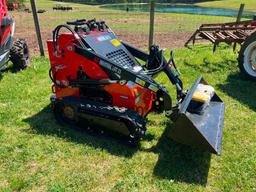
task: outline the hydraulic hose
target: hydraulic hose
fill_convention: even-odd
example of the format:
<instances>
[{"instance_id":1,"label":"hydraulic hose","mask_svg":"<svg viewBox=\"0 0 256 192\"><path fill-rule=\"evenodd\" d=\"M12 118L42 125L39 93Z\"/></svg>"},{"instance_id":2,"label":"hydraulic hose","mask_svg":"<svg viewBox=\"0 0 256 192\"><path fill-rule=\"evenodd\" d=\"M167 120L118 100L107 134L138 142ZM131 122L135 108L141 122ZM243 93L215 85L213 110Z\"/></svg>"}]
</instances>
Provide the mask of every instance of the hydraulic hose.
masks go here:
<instances>
[{"instance_id":1,"label":"hydraulic hose","mask_svg":"<svg viewBox=\"0 0 256 192\"><path fill-rule=\"evenodd\" d=\"M60 25L56 27L53 32L53 40L54 50L57 54L58 48L58 41L60 30L63 28L65 28L71 32L80 45L81 47L85 49L86 47L82 41L80 37L70 26L66 25ZM68 86L62 85L56 81L57 71L53 74L53 67L51 67L49 71L49 76L53 83L57 86L61 88L65 88Z\"/></svg>"},{"instance_id":2,"label":"hydraulic hose","mask_svg":"<svg viewBox=\"0 0 256 192\"><path fill-rule=\"evenodd\" d=\"M51 67L49 71L49 76L53 83L60 88L67 88L67 86L61 84L56 81L57 74L57 70L53 75L53 67Z\"/></svg>"},{"instance_id":3,"label":"hydraulic hose","mask_svg":"<svg viewBox=\"0 0 256 192\"><path fill-rule=\"evenodd\" d=\"M54 49L56 52L58 47L57 46L58 41L59 33L62 28L65 28L71 32L74 36L76 40L77 40L81 47L85 49L86 47L82 41L80 37L70 26L66 25L60 25L56 27L53 32L53 37Z\"/></svg>"},{"instance_id":4,"label":"hydraulic hose","mask_svg":"<svg viewBox=\"0 0 256 192\"><path fill-rule=\"evenodd\" d=\"M159 67L155 68L156 69L149 70L144 73L147 75L153 75L163 70L166 66L166 62L164 62L164 59L163 52L161 49L161 59L159 63L160 63Z\"/></svg>"}]
</instances>

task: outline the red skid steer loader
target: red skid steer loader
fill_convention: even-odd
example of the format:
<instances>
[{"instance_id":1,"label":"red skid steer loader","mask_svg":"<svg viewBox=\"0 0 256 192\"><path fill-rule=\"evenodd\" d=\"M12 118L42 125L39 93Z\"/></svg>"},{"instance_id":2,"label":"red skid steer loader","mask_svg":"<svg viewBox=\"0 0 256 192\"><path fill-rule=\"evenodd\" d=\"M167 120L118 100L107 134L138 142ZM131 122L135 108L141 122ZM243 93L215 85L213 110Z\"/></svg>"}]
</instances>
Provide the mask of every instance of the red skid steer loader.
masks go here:
<instances>
[{"instance_id":1,"label":"red skid steer loader","mask_svg":"<svg viewBox=\"0 0 256 192\"><path fill-rule=\"evenodd\" d=\"M62 124L68 124L69 126L105 130L121 135L130 142L135 143L142 139L146 130L146 117L151 111L164 112L175 123L169 134L172 139L187 145L195 146L216 154L221 154L222 137L224 116L224 104L215 92L213 87L209 86L203 78L199 77L190 90L185 91L173 58L173 52L168 62L163 55L163 51L156 45L151 46L149 54L137 49L130 45L120 40L104 21L89 20L81 19L82 20L71 21L66 24L57 26L53 32L53 39L47 42L51 66L49 73L51 79L53 83L52 90L53 94L51 98L53 105L53 111L57 120ZM177 97L174 105L173 100L164 85L158 83L154 78L159 72L164 72L176 89ZM63 28L67 31L63 33ZM141 64L143 60L145 64Z\"/></svg>"},{"instance_id":2,"label":"red skid steer loader","mask_svg":"<svg viewBox=\"0 0 256 192\"><path fill-rule=\"evenodd\" d=\"M23 69L27 67L29 63L29 55L28 48L27 44L24 39L18 39L15 41L13 41L14 30L15 28L15 24L13 20L8 14L5 0L0 0L0 27L1 25L0 34L0 69L3 69L6 65L9 60L10 59L13 63L14 67L17 69Z\"/></svg>"}]
</instances>

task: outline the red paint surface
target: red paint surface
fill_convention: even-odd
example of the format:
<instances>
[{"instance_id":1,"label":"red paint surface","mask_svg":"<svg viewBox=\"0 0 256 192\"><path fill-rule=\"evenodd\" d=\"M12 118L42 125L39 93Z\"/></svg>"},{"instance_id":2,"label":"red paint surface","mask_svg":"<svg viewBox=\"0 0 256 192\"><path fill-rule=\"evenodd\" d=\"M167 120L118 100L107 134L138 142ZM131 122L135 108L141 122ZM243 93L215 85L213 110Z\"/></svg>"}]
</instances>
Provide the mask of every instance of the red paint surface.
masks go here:
<instances>
[{"instance_id":1,"label":"red paint surface","mask_svg":"<svg viewBox=\"0 0 256 192\"><path fill-rule=\"evenodd\" d=\"M53 74L56 73L56 67L59 68L55 79L65 85L69 85L69 81L76 80L78 68L81 67L87 76L94 80L109 79L109 78L98 63L98 60L89 60L75 53L75 49L74 45L75 39L71 33L67 33L65 34L61 34L58 41L60 51L56 54L53 47L53 43L52 39L47 42L50 60L51 67L53 67ZM143 87L137 84L133 83L122 85L118 83L114 83L112 84L106 85L102 88L112 96L112 105L121 107L125 107L137 111L141 116L146 116L151 109L153 101L156 97L155 93L150 90ZM66 96L72 96L79 97L79 88L60 88L53 84L53 91L56 95L56 97L60 99ZM105 33L103 32L97 32L93 31L91 34Z\"/></svg>"}]
</instances>

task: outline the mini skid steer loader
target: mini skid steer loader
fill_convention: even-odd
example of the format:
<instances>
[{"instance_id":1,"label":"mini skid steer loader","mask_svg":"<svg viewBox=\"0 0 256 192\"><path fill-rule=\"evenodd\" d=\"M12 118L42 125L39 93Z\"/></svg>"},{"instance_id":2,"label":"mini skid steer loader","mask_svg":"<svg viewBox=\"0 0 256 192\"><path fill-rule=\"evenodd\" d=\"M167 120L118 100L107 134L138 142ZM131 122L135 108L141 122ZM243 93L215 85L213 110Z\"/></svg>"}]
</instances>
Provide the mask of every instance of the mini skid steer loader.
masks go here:
<instances>
[{"instance_id":1,"label":"mini skid steer loader","mask_svg":"<svg viewBox=\"0 0 256 192\"><path fill-rule=\"evenodd\" d=\"M53 109L56 119L61 123L69 124L71 126L99 129L117 133L125 138L130 142L137 142L144 136L146 129L146 117L150 111L164 112L175 123L168 135L173 139L184 144L195 146L216 154L221 154L221 149L224 114L224 104L214 91L213 87L209 86L203 78L198 78L191 89L187 91L183 90L182 82L178 76L178 71L174 62L173 56L167 61L163 55L163 51L156 45L151 46L149 54L137 49L130 45L118 39L114 32L108 27L104 21L88 20L83 19L81 20L71 21L66 24L57 26L53 32L53 39L47 42L49 52L51 67L49 73L50 77L53 82L52 90L53 94L51 98L53 105ZM163 71L168 77L176 89L177 95L175 105L171 104L173 100L165 87L154 80L155 75ZM62 29L69 31L65 33ZM146 62L142 65L142 61Z\"/></svg>"}]
</instances>

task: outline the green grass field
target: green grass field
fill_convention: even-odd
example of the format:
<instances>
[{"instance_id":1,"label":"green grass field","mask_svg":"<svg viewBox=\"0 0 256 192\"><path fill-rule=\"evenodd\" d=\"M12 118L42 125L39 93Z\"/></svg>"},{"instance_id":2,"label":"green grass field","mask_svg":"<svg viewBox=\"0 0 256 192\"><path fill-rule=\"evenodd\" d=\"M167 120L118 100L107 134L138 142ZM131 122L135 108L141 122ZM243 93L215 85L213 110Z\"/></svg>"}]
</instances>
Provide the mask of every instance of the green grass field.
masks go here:
<instances>
[{"instance_id":1,"label":"green grass field","mask_svg":"<svg viewBox=\"0 0 256 192\"><path fill-rule=\"evenodd\" d=\"M254 0L219 0L215 1L210 1L199 3L196 4L200 6L211 7L225 8L232 9L239 9L241 3L244 3L245 5L245 10L248 10L256 12L256 1Z\"/></svg>"},{"instance_id":2,"label":"green grass field","mask_svg":"<svg viewBox=\"0 0 256 192\"><path fill-rule=\"evenodd\" d=\"M50 191L54 192L67 191L111 191L115 192L138 191L167 191L207 191L211 192L222 191L246 191L250 192L256 190L256 105L255 101L256 95L256 82L248 81L240 75L237 65L237 54L232 53L232 49L222 45L213 55L211 46L205 45L199 45L191 49L175 49L176 61L180 69L185 88L190 88L198 76L202 75L215 89L226 105L223 139L223 152L221 156L217 156L178 144L167 138L165 130L172 126L171 122L164 115L150 114L146 140L141 141L139 148L132 148L109 137L84 133L60 126L56 123L52 113L49 98L51 94L51 82L48 76L49 64L49 58L33 57L29 69L15 73L11 69L11 64L0 75L0 191ZM115 26L117 30L122 23L126 29L128 25L131 31L137 29L131 24L136 14L136 19L148 16L140 13L126 15L121 12L106 11L90 6L78 4L80 9L91 10L83 14L87 16L96 16L105 17L114 23L119 17L128 19L127 26L121 22ZM159 17L176 21L178 19L180 23L188 23L187 31L192 31L200 22L222 20L227 18L217 17L176 14L160 14ZM77 18L79 12L72 12L62 15L50 12L46 15L40 15L42 30L51 28L58 23L65 21L70 17ZM174 90L165 76L161 75L157 79L167 87L174 96ZM47 0L38 2L38 6L50 10L53 3ZM172 30L176 32L183 30L178 27ZM13 13L19 16L26 17L21 13ZM30 19L28 26L33 26ZM188 22L193 18L193 22Z\"/></svg>"},{"instance_id":3,"label":"green grass field","mask_svg":"<svg viewBox=\"0 0 256 192\"><path fill-rule=\"evenodd\" d=\"M138 12L115 11L108 9L99 8L98 6L92 6L75 3L73 4L46 0L37 1L37 9L46 9L46 12L42 14L38 14L41 27L42 37L44 42L52 36L52 31L56 25L65 23L66 21L80 18L84 18L88 19L95 18L99 20L105 20L109 26L113 29L118 36L124 40L141 48L146 48L148 42L149 20L149 14L145 12L144 13ZM155 18L155 42L161 46L167 48L182 47L191 34L203 23L215 23L235 21L236 18L228 17L182 14L156 13ZM37 52L38 54L38 46L37 46L32 14L31 14L20 11L18 12L11 12L16 22L16 27L15 36L27 39L32 53ZM53 11L52 7L57 4L70 5L73 7L73 11L65 12ZM29 8L29 0L26 4ZM25 28L24 23L26 23Z\"/></svg>"},{"instance_id":4,"label":"green grass field","mask_svg":"<svg viewBox=\"0 0 256 192\"><path fill-rule=\"evenodd\" d=\"M254 0L214 0L212 1L208 1L200 3L196 3L196 5L210 7L228 8L231 9L239 9L240 4L243 3L247 6L245 8L249 10L256 11L256 1ZM48 2L47 2L44 0L40 1L38 1L37 4L40 5L51 7L52 6L52 2L48 0ZM72 5L72 3L65 3L61 2L60 4L63 4ZM56 4L57 4L57 2L53 2Z\"/></svg>"},{"instance_id":5,"label":"green grass field","mask_svg":"<svg viewBox=\"0 0 256 192\"><path fill-rule=\"evenodd\" d=\"M149 123L147 135L150 139L141 142L141 146L137 149L129 147L109 137L93 135L76 131L57 125L52 114L49 99L51 92L51 83L48 77L49 62L47 58L33 58L31 67L26 70L14 74L9 70L3 72L0 84L0 115L1 119L0 126L0 191L7 191L213 191L255 191L256 147L255 121L256 115L255 93L256 83L245 80L239 74L237 67L236 57L231 50L223 47L213 54L209 46L197 46L193 50L183 49L176 50L176 59L181 71L186 88L190 87L198 76L202 75L209 83L215 87L217 92L226 104L225 122L223 142L223 152L222 156L216 156L180 145L163 136L164 130L171 123L162 115L151 114L149 118L155 123ZM165 76L160 76L160 81L166 84L171 92L173 90Z\"/></svg>"}]
</instances>

